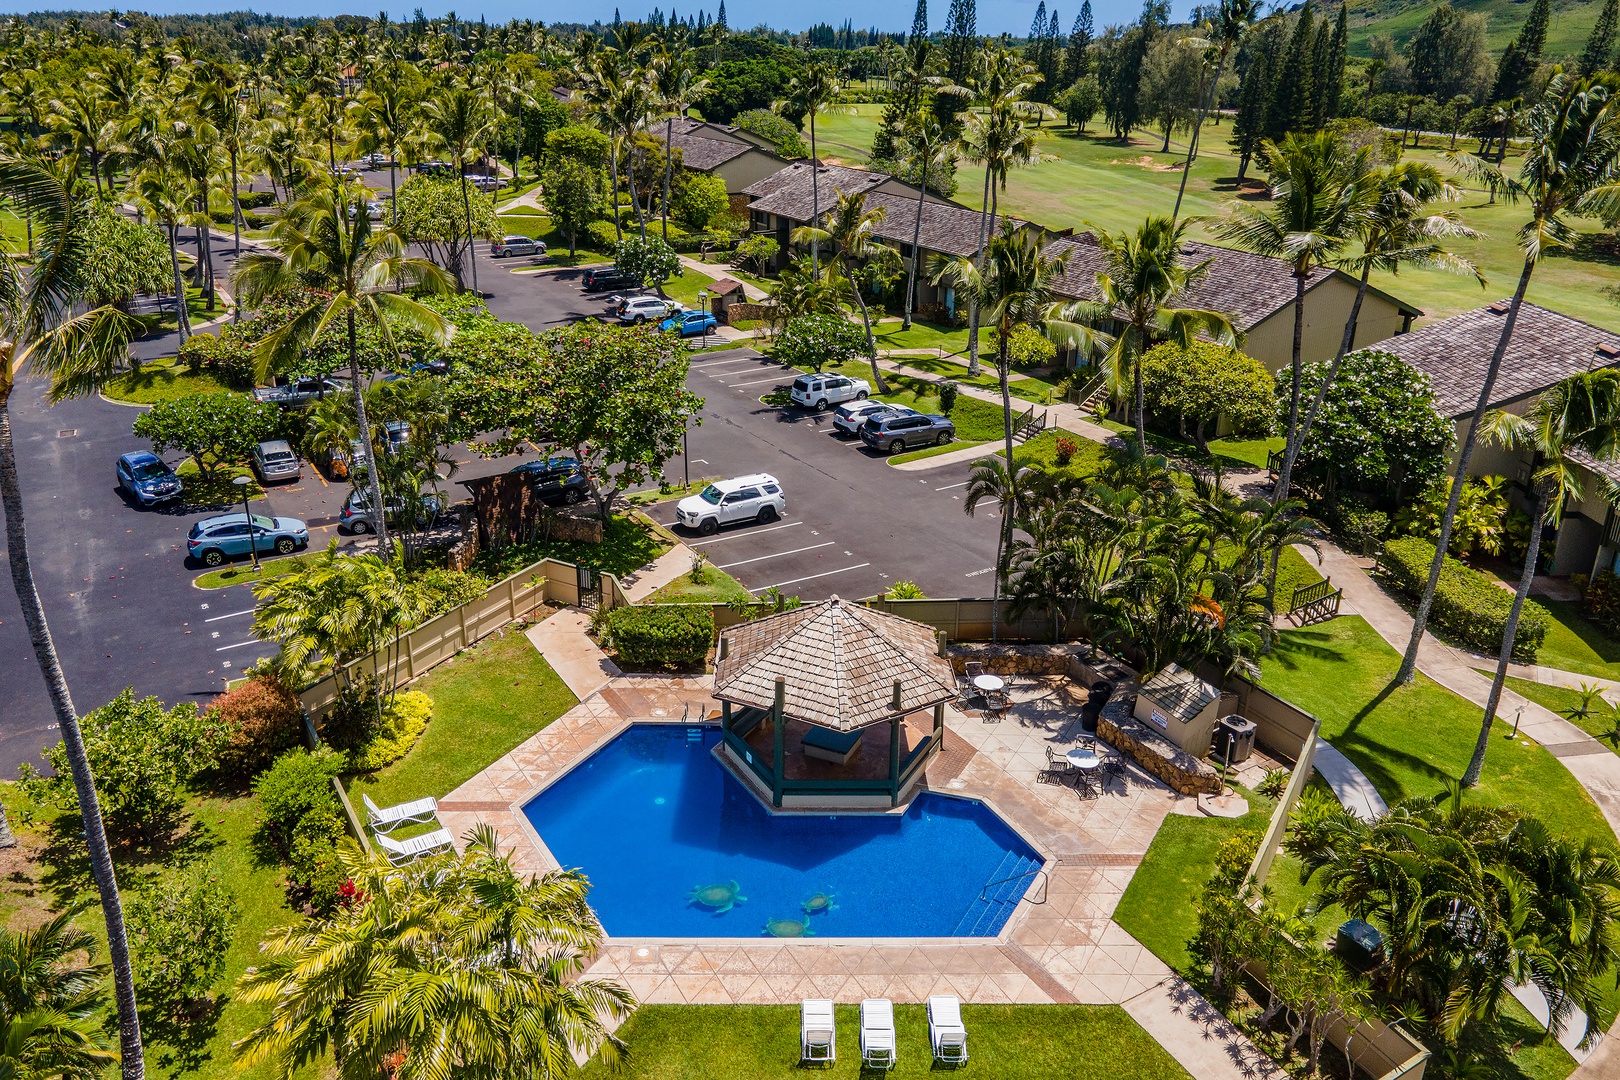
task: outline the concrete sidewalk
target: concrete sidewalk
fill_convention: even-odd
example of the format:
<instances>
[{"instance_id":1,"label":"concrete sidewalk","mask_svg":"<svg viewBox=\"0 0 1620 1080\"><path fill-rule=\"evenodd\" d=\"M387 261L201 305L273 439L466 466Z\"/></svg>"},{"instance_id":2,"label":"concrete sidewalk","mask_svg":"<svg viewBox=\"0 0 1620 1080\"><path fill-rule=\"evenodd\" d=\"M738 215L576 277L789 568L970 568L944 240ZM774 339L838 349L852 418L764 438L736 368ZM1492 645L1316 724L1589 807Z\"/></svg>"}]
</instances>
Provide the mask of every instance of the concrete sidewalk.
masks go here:
<instances>
[{"instance_id":1,"label":"concrete sidewalk","mask_svg":"<svg viewBox=\"0 0 1620 1080\"><path fill-rule=\"evenodd\" d=\"M770 294L746 281L733 275L731 266L721 264L710 264L686 255L678 256L683 267L714 280L730 278L742 285L746 299L750 302L758 303L769 299Z\"/></svg>"},{"instance_id":2,"label":"concrete sidewalk","mask_svg":"<svg viewBox=\"0 0 1620 1080\"><path fill-rule=\"evenodd\" d=\"M526 636L579 701L588 698L621 674L617 666L587 635L591 615L579 608L566 608L527 630Z\"/></svg>"},{"instance_id":3,"label":"concrete sidewalk","mask_svg":"<svg viewBox=\"0 0 1620 1080\"><path fill-rule=\"evenodd\" d=\"M1255 1046L1224 1015L1181 978L1173 976L1122 1003L1125 1011L1149 1033L1195 1080L1286 1080L1288 1074Z\"/></svg>"}]
</instances>

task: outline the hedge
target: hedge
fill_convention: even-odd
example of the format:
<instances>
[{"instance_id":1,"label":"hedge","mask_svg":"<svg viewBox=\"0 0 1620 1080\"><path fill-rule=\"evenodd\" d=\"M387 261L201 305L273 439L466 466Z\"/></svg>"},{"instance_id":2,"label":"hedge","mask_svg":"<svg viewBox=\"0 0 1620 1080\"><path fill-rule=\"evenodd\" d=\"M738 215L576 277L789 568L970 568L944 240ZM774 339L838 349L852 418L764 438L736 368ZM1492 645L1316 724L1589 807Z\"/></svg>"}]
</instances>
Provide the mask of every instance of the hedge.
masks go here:
<instances>
[{"instance_id":1,"label":"hedge","mask_svg":"<svg viewBox=\"0 0 1620 1080\"><path fill-rule=\"evenodd\" d=\"M1459 637L1465 644L1487 655L1498 654L1514 595L1498 585L1489 576L1468 568L1449 556L1445 560L1431 611L1436 624ZM1391 586L1414 600L1421 598L1435 552L1435 544L1419 537L1403 537L1386 542L1378 564L1382 575ZM1549 629L1550 615L1544 607L1527 599L1521 615L1514 644L1513 659L1521 663L1533 663Z\"/></svg>"},{"instance_id":2,"label":"hedge","mask_svg":"<svg viewBox=\"0 0 1620 1080\"><path fill-rule=\"evenodd\" d=\"M650 605L618 607L607 614L605 622L608 637L616 650L621 668L635 671L666 667L688 667L703 663L713 637L714 627L711 607L705 605Z\"/></svg>"}]
</instances>

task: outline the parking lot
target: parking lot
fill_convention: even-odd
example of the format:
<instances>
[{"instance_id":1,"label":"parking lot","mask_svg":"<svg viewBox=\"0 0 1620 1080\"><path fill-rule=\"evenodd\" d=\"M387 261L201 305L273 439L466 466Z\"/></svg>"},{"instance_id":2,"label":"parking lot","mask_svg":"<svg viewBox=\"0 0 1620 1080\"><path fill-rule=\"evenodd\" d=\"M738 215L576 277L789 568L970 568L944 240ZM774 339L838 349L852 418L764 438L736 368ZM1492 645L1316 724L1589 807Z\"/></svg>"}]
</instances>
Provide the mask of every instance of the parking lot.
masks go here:
<instances>
[{"instance_id":1,"label":"parking lot","mask_svg":"<svg viewBox=\"0 0 1620 1080\"><path fill-rule=\"evenodd\" d=\"M895 470L882 456L833 428L832 413L763 405L759 398L795 375L750 349L694 355L688 387L705 398L701 425L692 429L688 441L692 478L768 472L782 483L789 502L780 522L728 526L709 538L675 525L677 535L755 593L773 586L811 600L832 595L863 597L883 592L895 580L912 580L932 597L988 594L1000 517L995 504L981 505L972 519L965 514L963 500L971 466L964 463L916 471ZM652 507L653 516L667 526L675 521L674 501ZM665 474L677 484L683 478L678 460Z\"/></svg>"}]
</instances>

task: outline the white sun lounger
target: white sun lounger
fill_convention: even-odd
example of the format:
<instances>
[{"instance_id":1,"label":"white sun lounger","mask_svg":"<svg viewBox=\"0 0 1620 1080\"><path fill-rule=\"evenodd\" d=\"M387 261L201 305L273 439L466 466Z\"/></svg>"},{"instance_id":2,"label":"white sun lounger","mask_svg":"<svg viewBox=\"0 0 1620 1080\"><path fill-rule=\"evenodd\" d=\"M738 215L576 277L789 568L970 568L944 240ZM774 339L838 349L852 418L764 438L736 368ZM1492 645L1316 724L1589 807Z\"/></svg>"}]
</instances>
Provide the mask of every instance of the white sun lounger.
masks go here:
<instances>
[{"instance_id":1,"label":"white sun lounger","mask_svg":"<svg viewBox=\"0 0 1620 1080\"><path fill-rule=\"evenodd\" d=\"M860 1038L863 1067L885 1070L894 1068L896 1062L896 1037L892 1002L887 999L864 999L860 1006L861 1023Z\"/></svg>"},{"instance_id":2,"label":"white sun lounger","mask_svg":"<svg viewBox=\"0 0 1620 1080\"><path fill-rule=\"evenodd\" d=\"M390 862L397 866L433 852L453 847L453 838L449 829L441 829L402 841L395 840L383 833L375 833L375 839L379 846L385 851Z\"/></svg>"},{"instance_id":3,"label":"white sun lounger","mask_svg":"<svg viewBox=\"0 0 1620 1080\"><path fill-rule=\"evenodd\" d=\"M962 1024L959 999L953 995L930 996L927 1005L931 1043L934 1059L942 1063L955 1064L965 1063L968 1058L965 1028Z\"/></svg>"},{"instance_id":4,"label":"white sun lounger","mask_svg":"<svg viewBox=\"0 0 1620 1080\"><path fill-rule=\"evenodd\" d=\"M804 999L801 1004L801 1063L822 1062L831 1063L836 1061L836 1037L834 1013L834 1002L826 999Z\"/></svg>"},{"instance_id":5,"label":"white sun lounger","mask_svg":"<svg viewBox=\"0 0 1620 1080\"><path fill-rule=\"evenodd\" d=\"M435 819L436 814L436 799L431 796L381 809L370 799L368 794L363 794L362 799L367 813L368 823L377 833L388 832L402 824L424 824Z\"/></svg>"}]
</instances>

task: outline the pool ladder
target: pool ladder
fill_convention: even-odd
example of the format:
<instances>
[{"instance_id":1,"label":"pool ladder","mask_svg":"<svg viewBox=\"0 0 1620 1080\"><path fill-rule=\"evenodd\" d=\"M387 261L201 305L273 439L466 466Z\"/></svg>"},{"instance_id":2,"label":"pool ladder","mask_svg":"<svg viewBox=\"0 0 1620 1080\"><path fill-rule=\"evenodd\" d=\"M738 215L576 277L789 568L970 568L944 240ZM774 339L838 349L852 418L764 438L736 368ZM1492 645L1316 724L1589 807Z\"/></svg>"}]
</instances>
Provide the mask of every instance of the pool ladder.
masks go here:
<instances>
[{"instance_id":1,"label":"pool ladder","mask_svg":"<svg viewBox=\"0 0 1620 1080\"><path fill-rule=\"evenodd\" d=\"M682 723L688 725L686 729L686 740L689 745L700 744L703 740L703 728L699 726L691 726L689 718L690 702L683 703L683 710Z\"/></svg>"}]
</instances>

